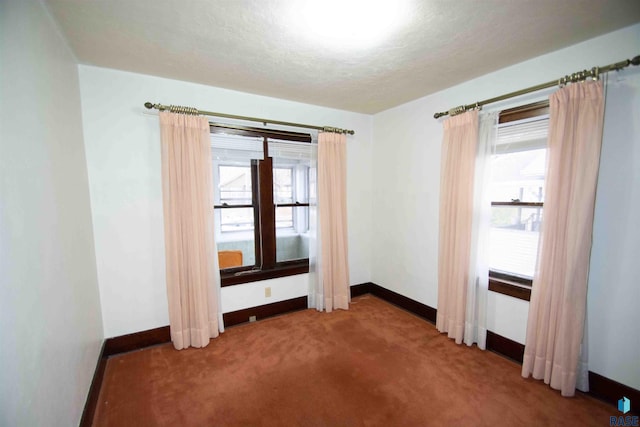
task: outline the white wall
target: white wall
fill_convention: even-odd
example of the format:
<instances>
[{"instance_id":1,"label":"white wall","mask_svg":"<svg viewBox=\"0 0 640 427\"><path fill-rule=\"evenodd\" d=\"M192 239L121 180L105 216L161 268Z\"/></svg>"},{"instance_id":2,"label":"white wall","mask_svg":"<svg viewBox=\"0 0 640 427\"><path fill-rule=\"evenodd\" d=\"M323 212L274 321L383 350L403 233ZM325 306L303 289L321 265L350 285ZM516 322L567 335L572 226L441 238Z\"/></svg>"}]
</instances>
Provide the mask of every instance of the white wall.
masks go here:
<instances>
[{"instance_id":1,"label":"white wall","mask_svg":"<svg viewBox=\"0 0 640 427\"><path fill-rule=\"evenodd\" d=\"M356 134L348 138L348 185L349 256L352 285L370 281L371 223L371 122L371 116L292 102L190 83L88 66L79 66L85 139L98 272L105 336L110 337L167 325L168 319L166 297L158 116L142 107L146 101L193 106L204 110L302 123L325 125L354 129ZM307 291L308 275L301 275L267 282L272 288L272 298L264 298L265 281L222 289L222 311L227 312L305 295Z\"/></svg>"},{"instance_id":2,"label":"white wall","mask_svg":"<svg viewBox=\"0 0 640 427\"><path fill-rule=\"evenodd\" d=\"M590 370L640 390L640 287L639 283L640 273L640 146L640 66L610 76L607 91L607 99L594 222L594 230L590 269L588 294L589 336L593 338L590 344ZM635 53L640 53L640 42Z\"/></svg>"},{"instance_id":3,"label":"white wall","mask_svg":"<svg viewBox=\"0 0 640 427\"><path fill-rule=\"evenodd\" d=\"M93 240L85 154L83 145L79 86L76 62L42 4L38 2L1 1L0 6L1 86L0 165L0 426L78 426L103 339Z\"/></svg>"},{"instance_id":4,"label":"white wall","mask_svg":"<svg viewBox=\"0 0 640 427\"><path fill-rule=\"evenodd\" d=\"M439 204L440 150L442 134L442 122L433 118L433 114L461 104L467 104L558 78L578 70L631 58L640 53L640 24L627 28L515 65L375 115L373 121L374 206L373 223L376 228L376 246L372 255L372 281L430 306L437 307L438 212ZM590 283L589 310L591 371L640 389L640 359L639 336L636 326L640 321L637 279L640 274L638 255L638 225L633 221L640 206L638 170L640 166L638 140L638 92L629 92L627 102L634 105L616 124L607 123L596 210L594 244ZM488 325L490 330L524 344L528 303L490 292L488 303ZM547 95L550 90L491 106L487 109L501 108L531 102ZM613 202L619 197L626 199L621 203Z\"/></svg>"}]
</instances>

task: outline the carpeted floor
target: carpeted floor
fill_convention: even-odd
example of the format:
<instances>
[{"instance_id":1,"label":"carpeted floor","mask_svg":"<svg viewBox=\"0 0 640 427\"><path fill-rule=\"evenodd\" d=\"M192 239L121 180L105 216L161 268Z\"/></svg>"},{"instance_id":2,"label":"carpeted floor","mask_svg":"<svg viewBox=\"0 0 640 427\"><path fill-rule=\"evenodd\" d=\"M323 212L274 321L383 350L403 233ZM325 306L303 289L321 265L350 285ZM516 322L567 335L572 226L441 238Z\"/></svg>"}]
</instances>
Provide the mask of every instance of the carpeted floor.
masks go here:
<instances>
[{"instance_id":1,"label":"carpeted floor","mask_svg":"<svg viewBox=\"0 0 640 427\"><path fill-rule=\"evenodd\" d=\"M522 379L520 366L495 354L455 343L437 332L433 325L369 294L353 299L351 310L328 313L307 310L231 328L203 349L175 350L168 344L109 358L94 422L96 426L552 426L609 426L609 416L616 415L615 408L579 393L575 398L564 398L539 381Z\"/></svg>"}]
</instances>

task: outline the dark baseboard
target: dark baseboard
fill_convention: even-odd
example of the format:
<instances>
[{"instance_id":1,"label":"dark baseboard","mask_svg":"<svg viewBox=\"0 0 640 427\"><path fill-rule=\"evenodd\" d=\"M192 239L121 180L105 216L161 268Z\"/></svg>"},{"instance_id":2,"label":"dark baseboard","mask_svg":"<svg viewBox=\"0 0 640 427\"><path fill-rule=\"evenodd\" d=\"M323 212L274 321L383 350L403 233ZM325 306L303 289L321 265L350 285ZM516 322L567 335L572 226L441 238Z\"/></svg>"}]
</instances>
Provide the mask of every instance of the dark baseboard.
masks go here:
<instances>
[{"instance_id":1,"label":"dark baseboard","mask_svg":"<svg viewBox=\"0 0 640 427\"><path fill-rule=\"evenodd\" d=\"M93 421L104 376L107 358L104 356L105 344L103 341L95 370L85 404L80 422L80 427L91 427Z\"/></svg>"},{"instance_id":2,"label":"dark baseboard","mask_svg":"<svg viewBox=\"0 0 640 427\"><path fill-rule=\"evenodd\" d=\"M371 282L367 282L367 283L351 286L351 296L353 297L369 293L375 296L399 307L433 323L436 321L436 309L409 298Z\"/></svg>"},{"instance_id":3,"label":"dark baseboard","mask_svg":"<svg viewBox=\"0 0 640 427\"><path fill-rule=\"evenodd\" d=\"M105 339L104 352L103 356L107 358L111 356L141 349L156 345L167 343L171 341L170 330L169 326L161 327L111 338ZM247 322L251 316L256 316L256 320L262 319L273 316L307 308L307 297L305 296L264 305L222 314L225 326L231 326Z\"/></svg>"},{"instance_id":4,"label":"dark baseboard","mask_svg":"<svg viewBox=\"0 0 640 427\"><path fill-rule=\"evenodd\" d=\"M520 364L523 362L524 350L524 345L490 331L487 331L486 344L486 349L492 351L510 359Z\"/></svg>"},{"instance_id":5,"label":"dark baseboard","mask_svg":"<svg viewBox=\"0 0 640 427\"><path fill-rule=\"evenodd\" d=\"M308 308L308 298L305 296L268 304L240 310L223 314L223 318L225 327L231 326L243 323L249 322L251 316L255 316L257 321L268 317L306 309Z\"/></svg>"},{"instance_id":6,"label":"dark baseboard","mask_svg":"<svg viewBox=\"0 0 640 427\"><path fill-rule=\"evenodd\" d=\"M370 282L350 286L350 289L351 297L355 297L366 294L373 294L373 289L376 285L374 283Z\"/></svg>"},{"instance_id":7,"label":"dark baseboard","mask_svg":"<svg viewBox=\"0 0 640 427\"><path fill-rule=\"evenodd\" d=\"M114 355L137 350L155 345L167 343L171 341L169 326L166 326L157 328L106 339L104 356L109 357Z\"/></svg>"},{"instance_id":8,"label":"dark baseboard","mask_svg":"<svg viewBox=\"0 0 640 427\"><path fill-rule=\"evenodd\" d=\"M384 300L400 307L430 322L435 324L436 320L437 311L436 309L419 302L395 292L374 284L372 294Z\"/></svg>"},{"instance_id":9,"label":"dark baseboard","mask_svg":"<svg viewBox=\"0 0 640 427\"><path fill-rule=\"evenodd\" d=\"M633 414L638 416L640 412L637 407L640 405L640 391L590 371L589 372L589 394L597 398L613 405L617 407L617 401L623 397L627 397L632 402L631 411L625 415Z\"/></svg>"}]
</instances>

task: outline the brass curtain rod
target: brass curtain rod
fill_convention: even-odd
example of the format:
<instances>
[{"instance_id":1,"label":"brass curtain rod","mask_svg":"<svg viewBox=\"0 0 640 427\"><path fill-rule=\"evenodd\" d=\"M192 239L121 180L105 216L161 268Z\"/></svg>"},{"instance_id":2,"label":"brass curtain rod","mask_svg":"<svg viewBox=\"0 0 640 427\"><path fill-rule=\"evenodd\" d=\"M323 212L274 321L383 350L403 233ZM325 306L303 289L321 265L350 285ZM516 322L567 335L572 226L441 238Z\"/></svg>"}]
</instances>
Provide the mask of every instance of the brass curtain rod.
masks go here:
<instances>
[{"instance_id":1,"label":"brass curtain rod","mask_svg":"<svg viewBox=\"0 0 640 427\"><path fill-rule=\"evenodd\" d=\"M561 78L524 89L474 103L475 104L462 105L443 112L438 112L434 114L434 118L437 119L443 116L448 115L452 116L463 113L472 109L481 107L485 105L497 102L558 85L563 86L568 83L573 83L585 80L588 78L598 79L599 74L615 70L618 71L632 65L636 66L640 64L640 55L630 59L600 67L594 67L590 70L583 70Z\"/></svg>"},{"instance_id":2,"label":"brass curtain rod","mask_svg":"<svg viewBox=\"0 0 640 427\"><path fill-rule=\"evenodd\" d=\"M209 116L260 122L266 125L267 123L281 125L311 129L314 129L327 132L342 133L353 135L355 134L355 130L344 129L326 126L319 126L296 123L259 118L236 115L199 110L192 107L188 107L172 105L166 105L147 102L143 105L148 109L156 109L162 111L167 110L171 112L187 114L200 115L198 114Z\"/></svg>"}]
</instances>

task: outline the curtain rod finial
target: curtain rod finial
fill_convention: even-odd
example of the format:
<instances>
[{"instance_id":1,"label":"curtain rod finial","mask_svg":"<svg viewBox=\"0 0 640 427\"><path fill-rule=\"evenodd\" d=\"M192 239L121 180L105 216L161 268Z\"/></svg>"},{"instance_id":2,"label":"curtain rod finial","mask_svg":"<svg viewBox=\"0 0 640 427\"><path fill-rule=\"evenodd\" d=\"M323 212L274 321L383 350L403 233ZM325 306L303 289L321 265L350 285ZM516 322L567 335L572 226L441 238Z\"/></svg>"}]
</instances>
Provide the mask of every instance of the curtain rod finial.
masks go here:
<instances>
[{"instance_id":1,"label":"curtain rod finial","mask_svg":"<svg viewBox=\"0 0 640 427\"><path fill-rule=\"evenodd\" d=\"M150 103L152 102L147 102L143 105L148 109L152 109L154 105L155 104Z\"/></svg>"},{"instance_id":2,"label":"curtain rod finial","mask_svg":"<svg viewBox=\"0 0 640 427\"><path fill-rule=\"evenodd\" d=\"M637 56L636 56L630 60L630 63L636 66L640 65L640 55L639 55Z\"/></svg>"}]
</instances>

